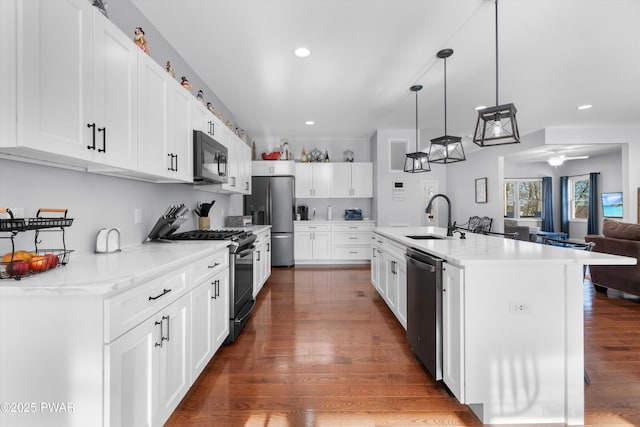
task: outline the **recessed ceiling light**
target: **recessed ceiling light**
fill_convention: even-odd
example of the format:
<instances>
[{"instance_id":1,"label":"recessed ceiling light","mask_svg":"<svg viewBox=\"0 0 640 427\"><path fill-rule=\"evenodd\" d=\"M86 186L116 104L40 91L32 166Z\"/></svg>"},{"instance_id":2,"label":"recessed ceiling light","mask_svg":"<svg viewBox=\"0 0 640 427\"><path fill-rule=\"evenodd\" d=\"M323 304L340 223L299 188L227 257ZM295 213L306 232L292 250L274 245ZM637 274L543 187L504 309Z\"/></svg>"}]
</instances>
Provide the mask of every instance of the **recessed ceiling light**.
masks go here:
<instances>
[{"instance_id":1,"label":"recessed ceiling light","mask_svg":"<svg viewBox=\"0 0 640 427\"><path fill-rule=\"evenodd\" d=\"M584 110L592 108L592 105L590 104L587 104L579 106L578 105L577 110Z\"/></svg>"},{"instance_id":2,"label":"recessed ceiling light","mask_svg":"<svg viewBox=\"0 0 640 427\"><path fill-rule=\"evenodd\" d=\"M314 125L315 123L314 121L310 120L304 122L306 123L304 124L309 125Z\"/></svg>"},{"instance_id":3,"label":"recessed ceiling light","mask_svg":"<svg viewBox=\"0 0 640 427\"><path fill-rule=\"evenodd\" d=\"M294 54L296 57L303 58L310 56L311 52L308 48L302 47L300 47L294 50Z\"/></svg>"},{"instance_id":4,"label":"recessed ceiling light","mask_svg":"<svg viewBox=\"0 0 640 427\"><path fill-rule=\"evenodd\" d=\"M478 106L477 106L473 109L477 111L480 110L487 108L486 106L480 105Z\"/></svg>"}]
</instances>

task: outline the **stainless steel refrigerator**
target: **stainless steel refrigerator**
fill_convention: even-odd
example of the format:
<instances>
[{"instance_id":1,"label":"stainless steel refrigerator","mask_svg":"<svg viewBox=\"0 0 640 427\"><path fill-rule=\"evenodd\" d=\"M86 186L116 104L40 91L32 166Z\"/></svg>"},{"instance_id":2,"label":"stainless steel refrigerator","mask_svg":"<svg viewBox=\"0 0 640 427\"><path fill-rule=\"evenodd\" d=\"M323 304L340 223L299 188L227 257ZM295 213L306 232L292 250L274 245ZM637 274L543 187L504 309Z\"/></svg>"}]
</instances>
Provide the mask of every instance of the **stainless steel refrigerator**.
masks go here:
<instances>
[{"instance_id":1,"label":"stainless steel refrigerator","mask_svg":"<svg viewBox=\"0 0 640 427\"><path fill-rule=\"evenodd\" d=\"M252 216L254 225L262 225L267 224L271 225L271 266L294 266L294 233L293 224L295 213L295 182L293 176L253 176L252 181L252 194L244 197L244 214Z\"/></svg>"}]
</instances>

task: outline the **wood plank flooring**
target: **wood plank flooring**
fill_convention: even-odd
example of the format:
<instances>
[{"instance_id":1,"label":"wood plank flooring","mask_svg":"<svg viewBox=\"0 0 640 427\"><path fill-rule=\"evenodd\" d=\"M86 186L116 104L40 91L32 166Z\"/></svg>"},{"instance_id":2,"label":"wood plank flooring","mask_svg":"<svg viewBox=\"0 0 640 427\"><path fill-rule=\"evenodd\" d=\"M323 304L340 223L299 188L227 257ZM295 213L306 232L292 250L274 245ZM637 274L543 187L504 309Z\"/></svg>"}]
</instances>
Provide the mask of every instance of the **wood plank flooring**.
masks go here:
<instances>
[{"instance_id":1,"label":"wood plank flooring","mask_svg":"<svg viewBox=\"0 0 640 427\"><path fill-rule=\"evenodd\" d=\"M434 382L417 362L407 343L404 330L370 284L369 265L276 268L259 296L255 311L239 339L233 344L222 347L168 421L167 426L309 427L348 426L475 426L482 425L470 410L448 394L440 384ZM592 287L585 284L585 364L592 383L585 386L586 426L640 426L640 304L634 301L594 293Z\"/></svg>"}]
</instances>

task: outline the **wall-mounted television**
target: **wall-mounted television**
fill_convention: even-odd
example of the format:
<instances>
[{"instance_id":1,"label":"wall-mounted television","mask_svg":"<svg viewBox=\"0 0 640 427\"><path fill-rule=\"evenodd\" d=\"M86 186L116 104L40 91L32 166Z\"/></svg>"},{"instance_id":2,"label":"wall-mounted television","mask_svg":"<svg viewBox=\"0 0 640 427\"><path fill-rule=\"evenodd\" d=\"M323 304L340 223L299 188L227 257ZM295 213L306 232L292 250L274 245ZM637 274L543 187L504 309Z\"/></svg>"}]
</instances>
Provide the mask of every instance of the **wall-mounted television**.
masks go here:
<instances>
[{"instance_id":1,"label":"wall-mounted television","mask_svg":"<svg viewBox=\"0 0 640 427\"><path fill-rule=\"evenodd\" d=\"M623 192L613 192L611 193L602 193L601 195L603 211L603 216L606 218L623 218Z\"/></svg>"}]
</instances>

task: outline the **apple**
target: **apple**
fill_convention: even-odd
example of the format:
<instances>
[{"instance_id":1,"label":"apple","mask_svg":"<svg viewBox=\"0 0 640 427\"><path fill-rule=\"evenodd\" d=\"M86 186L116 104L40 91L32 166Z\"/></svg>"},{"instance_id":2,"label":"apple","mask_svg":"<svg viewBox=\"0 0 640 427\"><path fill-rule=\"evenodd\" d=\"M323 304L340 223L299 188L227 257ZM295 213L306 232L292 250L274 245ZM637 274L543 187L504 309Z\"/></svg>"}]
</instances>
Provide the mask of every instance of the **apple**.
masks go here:
<instances>
[{"instance_id":1,"label":"apple","mask_svg":"<svg viewBox=\"0 0 640 427\"><path fill-rule=\"evenodd\" d=\"M21 261L15 261L6 265L6 273L11 276L21 276L27 274L29 271L29 263L19 260Z\"/></svg>"},{"instance_id":2,"label":"apple","mask_svg":"<svg viewBox=\"0 0 640 427\"><path fill-rule=\"evenodd\" d=\"M44 255L48 260L48 268L52 268L56 267L59 262L59 257L56 255L51 253L47 253Z\"/></svg>"},{"instance_id":3,"label":"apple","mask_svg":"<svg viewBox=\"0 0 640 427\"><path fill-rule=\"evenodd\" d=\"M37 272L46 271L49 266L49 257L37 255L32 257L29 266L31 270L32 271Z\"/></svg>"}]
</instances>

